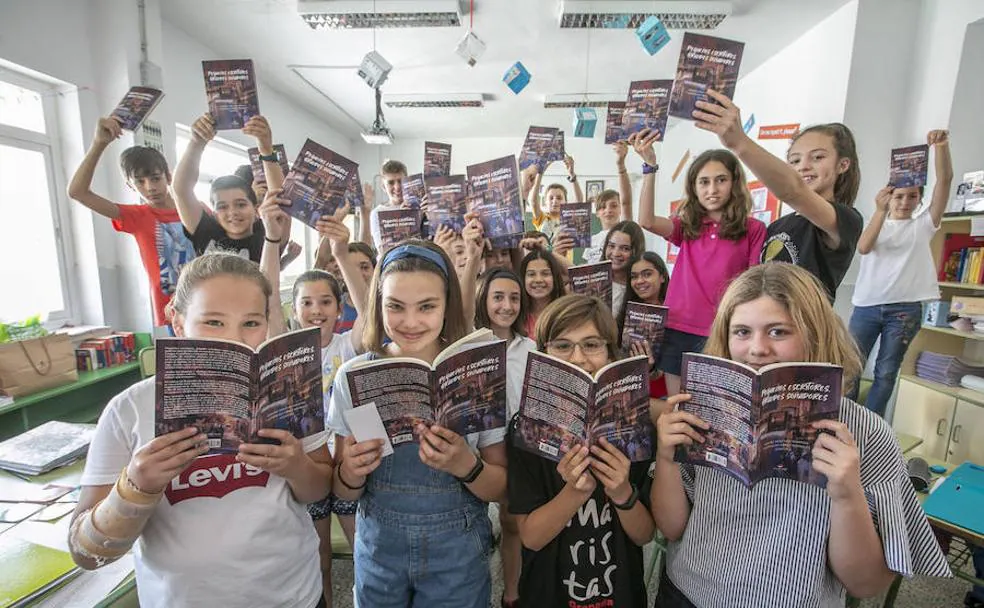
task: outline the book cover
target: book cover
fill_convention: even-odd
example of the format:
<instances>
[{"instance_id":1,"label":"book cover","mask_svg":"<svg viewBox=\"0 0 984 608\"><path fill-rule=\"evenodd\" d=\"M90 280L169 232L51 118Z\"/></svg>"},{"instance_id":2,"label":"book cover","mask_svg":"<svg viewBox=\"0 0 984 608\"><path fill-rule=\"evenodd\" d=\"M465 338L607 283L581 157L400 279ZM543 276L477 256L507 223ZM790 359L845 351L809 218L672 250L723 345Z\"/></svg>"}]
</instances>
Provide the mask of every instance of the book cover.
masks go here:
<instances>
[{"instance_id":1,"label":"book cover","mask_svg":"<svg viewBox=\"0 0 984 608\"><path fill-rule=\"evenodd\" d=\"M613 275L612 264L609 259L598 263L575 266L568 268L568 273L572 293L581 295L598 297L611 308L613 304Z\"/></svg>"},{"instance_id":2,"label":"book cover","mask_svg":"<svg viewBox=\"0 0 984 608\"><path fill-rule=\"evenodd\" d=\"M528 356L520 409L516 422L514 446L557 462L572 448L579 445L593 445L603 436L633 462L649 460L653 454L653 428L649 412L648 363L645 357L635 357L614 362L604 367L594 376L571 364L544 353L533 351Z\"/></svg>"},{"instance_id":3,"label":"book cover","mask_svg":"<svg viewBox=\"0 0 984 608\"><path fill-rule=\"evenodd\" d=\"M265 342L255 351L243 344L217 339L163 338L157 340L155 436L159 436L194 425L206 435L210 454L237 453L240 443L278 443L256 435L261 428L285 429L300 439L322 432L324 428L324 409L322 385L320 336L318 328L309 328L280 335Z\"/></svg>"},{"instance_id":4,"label":"book cover","mask_svg":"<svg viewBox=\"0 0 984 608\"><path fill-rule=\"evenodd\" d=\"M679 447L675 458L679 462L716 468L736 478L748 487L765 478L783 478L824 486L827 479L812 468L812 448L820 431L811 425L818 420L838 418L841 401L843 370L839 366L816 363L781 363L764 366L757 370L735 361L694 353L684 353L681 391L691 395L691 400L679 404L679 409L694 414L709 424L710 428L703 432L705 443Z\"/></svg>"},{"instance_id":5,"label":"book cover","mask_svg":"<svg viewBox=\"0 0 984 608\"><path fill-rule=\"evenodd\" d=\"M687 120L693 120L692 114L696 107L696 101L708 101L707 89L713 89L730 98L734 97L743 50L744 43L705 35L685 32L669 106L669 115Z\"/></svg>"},{"instance_id":6,"label":"book cover","mask_svg":"<svg viewBox=\"0 0 984 608\"><path fill-rule=\"evenodd\" d=\"M519 184L519 176L514 155L468 166L466 171L471 197L481 197L481 215L493 248L510 248L517 247L524 231L524 221Z\"/></svg>"},{"instance_id":7,"label":"book cover","mask_svg":"<svg viewBox=\"0 0 984 608\"><path fill-rule=\"evenodd\" d=\"M550 127L530 126L522 147L519 158L519 169L523 170L532 165L537 165L541 174L551 160L559 160L564 157L555 158L559 129Z\"/></svg>"},{"instance_id":8,"label":"book cover","mask_svg":"<svg viewBox=\"0 0 984 608\"><path fill-rule=\"evenodd\" d=\"M545 159L548 163L556 161L563 161L565 157L565 136L563 130L558 130L554 138L550 151Z\"/></svg>"},{"instance_id":9,"label":"book cover","mask_svg":"<svg viewBox=\"0 0 984 608\"><path fill-rule=\"evenodd\" d=\"M215 121L215 130L241 129L251 117L260 114L259 109L256 79L252 59L243 60L207 60L202 62L209 113Z\"/></svg>"},{"instance_id":10,"label":"book cover","mask_svg":"<svg viewBox=\"0 0 984 608\"><path fill-rule=\"evenodd\" d=\"M425 178L451 176L451 145L443 143L424 141L424 162L423 175Z\"/></svg>"},{"instance_id":11,"label":"book cover","mask_svg":"<svg viewBox=\"0 0 984 608\"><path fill-rule=\"evenodd\" d=\"M894 149L891 150L891 164L889 185L897 188L925 186L927 181L929 148L926 144L918 145Z\"/></svg>"},{"instance_id":12,"label":"book cover","mask_svg":"<svg viewBox=\"0 0 984 608\"><path fill-rule=\"evenodd\" d=\"M622 134L625 139L630 135L646 129L650 129L659 133L658 141L662 141L665 134L670 96L673 85L673 80L646 80L631 82L627 100L622 116Z\"/></svg>"},{"instance_id":13,"label":"book cover","mask_svg":"<svg viewBox=\"0 0 984 608\"><path fill-rule=\"evenodd\" d=\"M629 356L631 344L641 342L650 344L653 360L657 362L660 360L661 348L664 337L666 320L668 316L668 307L655 305L640 302L626 302L623 328L621 338L623 356Z\"/></svg>"},{"instance_id":14,"label":"book cover","mask_svg":"<svg viewBox=\"0 0 984 608\"><path fill-rule=\"evenodd\" d=\"M92 424L70 423L58 421L50 421L0 443L0 468L28 475L38 475L56 468L85 455L95 431L96 425Z\"/></svg>"},{"instance_id":15,"label":"book cover","mask_svg":"<svg viewBox=\"0 0 984 608\"><path fill-rule=\"evenodd\" d=\"M624 132L622 121L627 102L609 102L607 112L606 121L605 144L613 144L619 141L628 139Z\"/></svg>"},{"instance_id":16,"label":"book cover","mask_svg":"<svg viewBox=\"0 0 984 608\"><path fill-rule=\"evenodd\" d=\"M440 226L447 226L459 234L465 226L464 216L467 210L467 192L466 177L462 175L447 176L425 178L425 186L428 198L428 209L427 214L430 233L428 237L433 238Z\"/></svg>"},{"instance_id":17,"label":"book cover","mask_svg":"<svg viewBox=\"0 0 984 608\"><path fill-rule=\"evenodd\" d=\"M136 131L139 126L161 101L164 94L161 90L155 88L139 86L135 86L130 88L110 115L119 120L123 130Z\"/></svg>"},{"instance_id":18,"label":"book cover","mask_svg":"<svg viewBox=\"0 0 984 608\"><path fill-rule=\"evenodd\" d=\"M415 174L406 177L401 180L401 188L403 196L403 200L410 208L419 209L422 200L427 193L425 183L425 179L423 174Z\"/></svg>"},{"instance_id":19,"label":"book cover","mask_svg":"<svg viewBox=\"0 0 984 608\"><path fill-rule=\"evenodd\" d=\"M336 155L338 159L344 162L350 173L350 178L346 190L344 200L349 206L349 213L354 214L357 209L361 208L364 202L364 195L359 171L358 164L339 155Z\"/></svg>"},{"instance_id":20,"label":"book cover","mask_svg":"<svg viewBox=\"0 0 984 608\"><path fill-rule=\"evenodd\" d=\"M358 164L308 139L295 160L291 171L286 175L282 197L291 201L292 205L284 207L287 214L314 228L320 217L333 215L339 208L356 196L352 189L357 190L360 201L362 196L357 183Z\"/></svg>"},{"instance_id":21,"label":"book cover","mask_svg":"<svg viewBox=\"0 0 984 608\"><path fill-rule=\"evenodd\" d=\"M586 248L591 247L591 223L593 215L593 207L591 202L571 202L560 205L559 230L574 238L574 248Z\"/></svg>"},{"instance_id":22,"label":"book cover","mask_svg":"<svg viewBox=\"0 0 984 608\"><path fill-rule=\"evenodd\" d=\"M0 570L0 606L23 606L30 605L31 599L40 597L43 591L51 589L67 579L81 572L68 552L62 551L26 540L13 533L0 534L0 562L8 565Z\"/></svg>"},{"instance_id":23,"label":"book cover","mask_svg":"<svg viewBox=\"0 0 984 608\"><path fill-rule=\"evenodd\" d=\"M416 429L418 422L428 425L439 424L462 436L505 426L506 341L496 339L489 329L480 329L456 342L441 352L431 365L413 358L386 358L362 362L350 368L347 377L354 408L374 403L393 446L419 441Z\"/></svg>"},{"instance_id":24,"label":"book cover","mask_svg":"<svg viewBox=\"0 0 984 608\"><path fill-rule=\"evenodd\" d=\"M264 163L260 160L260 153L258 147L250 147L247 151L254 179L257 183L266 184L266 179L264 167ZM290 169L286 152L283 144L275 144L273 148L284 176L288 175Z\"/></svg>"},{"instance_id":25,"label":"book cover","mask_svg":"<svg viewBox=\"0 0 984 608\"><path fill-rule=\"evenodd\" d=\"M382 242L380 246L380 254L383 255L397 245L409 239L421 237L421 221L419 209L409 208L381 210L377 213Z\"/></svg>"}]
</instances>

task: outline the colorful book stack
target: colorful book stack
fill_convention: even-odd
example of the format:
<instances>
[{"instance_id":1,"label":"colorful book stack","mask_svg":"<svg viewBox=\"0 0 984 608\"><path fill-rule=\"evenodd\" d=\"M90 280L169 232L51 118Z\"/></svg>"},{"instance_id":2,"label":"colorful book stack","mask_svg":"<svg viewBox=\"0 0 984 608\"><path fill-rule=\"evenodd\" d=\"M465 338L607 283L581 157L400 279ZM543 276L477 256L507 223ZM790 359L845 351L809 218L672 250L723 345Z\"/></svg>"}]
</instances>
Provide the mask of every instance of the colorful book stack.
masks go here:
<instances>
[{"instance_id":1,"label":"colorful book stack","mask_svg":"<svg viewBox=\"0 0 984 608\"><path fill-rule=\"evenodd\" d=\"M942 265L939 271L938 280L945 282L956 282L968 284L984 284L984 237L978 237L965 234L951 234L946 237L943 247Z\"/></svg>"},{"instance_id":2,"label":"colorful book stack","mask_svg":"<svg viewBox=\"0 0 984 608\"><path fill-rule=\"evenodd\" d=\"M78 371L90 371L125 364L136 360L135 338L133 333L127 332L119 332L108 336L86 340L80 343L75 352Z\"/></svg>"},{"instance_id":3,"label":"colorful book stack","mask_svg":"<svg viewBox=\"0 0 984 608\"><path fill-rule=\"evenodd\" d=\"M918 355L916 363L916 375L920 378L949 386L961 386L961 377L969 375L984 377L984 365L969 363L955 356L928 351L924 351Z\"/></svg>"}]
</instances>

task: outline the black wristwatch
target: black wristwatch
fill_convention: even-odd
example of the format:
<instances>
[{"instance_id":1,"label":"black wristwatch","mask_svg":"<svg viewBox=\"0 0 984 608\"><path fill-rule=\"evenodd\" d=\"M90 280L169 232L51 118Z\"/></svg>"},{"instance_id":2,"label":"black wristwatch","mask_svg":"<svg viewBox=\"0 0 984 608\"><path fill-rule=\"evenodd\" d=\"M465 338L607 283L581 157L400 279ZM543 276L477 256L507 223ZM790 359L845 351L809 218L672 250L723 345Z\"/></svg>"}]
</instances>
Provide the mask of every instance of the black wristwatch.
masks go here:
<instances>
[{"instance_id":1,"label":"black wristwatch","mask_svg":"<svg viewBox=\"0 0 984 608\"><path fill-rule=\"evenodd\" d=\"M465 484L469 484L475 481L480 475L484 469L484 462L480 456L476 455L476 462L472 469L463 477L455 476L455 479L461 483Z\"/></svg>"},{"instance_id":2,"label":"black wristwatch","mask_svg":"<svg viewBox=\"0 0 984 608\"><path fill-rule=\"evenodd\" d=\"M271 162L278 162L278 157L275 151L268 155L264 155L260 154L258 157L260 161Z\"/></svg>"},{"instance_id":3,"label":"black wristwatch","mask_svg":"<svg viewBox=\"0 0 984 608\"><path fill-rule=\"evenodd\" d=\"M612 505L619 510L631 510L635 506L638 501L639 497L639 492L637 487L633 484L631 485L632 491L629 498L625 502L621 503L617 503L612 500Z\"/></svg>"},{"instance_id":4,"label":"black wristwatch","mask_svg":"<svg viewBox=\"0 0 984 608\"><path fill-rule=\"evenodd\" d=\"M566 178L568 182L573 183L576 181L577 177L576 175L570 175Z\"/></svg>"}]
</instances>

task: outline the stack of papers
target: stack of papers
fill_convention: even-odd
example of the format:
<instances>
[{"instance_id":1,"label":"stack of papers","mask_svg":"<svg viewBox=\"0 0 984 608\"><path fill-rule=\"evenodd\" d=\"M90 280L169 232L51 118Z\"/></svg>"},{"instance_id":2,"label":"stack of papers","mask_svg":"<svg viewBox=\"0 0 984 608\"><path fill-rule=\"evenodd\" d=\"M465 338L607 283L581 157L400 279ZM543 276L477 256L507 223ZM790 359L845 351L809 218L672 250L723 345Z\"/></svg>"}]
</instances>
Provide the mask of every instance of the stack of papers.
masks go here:
<instances>
[{"instance_id":1,"label":"stack of papers","mask_svg":"<svg viewBox=\"0 0 984 608\"><path fill-rule=\"evenodd\" d=\"M95 424L78 424L50 421L34 429L0 443L0 468L27 475L39 475L65 465L85 455L95 430Z\"/></svg>"},{"instance_id":2,"label":"stack of papers","mask_svg":"<svg viewBox=\"0 0 984 608\"><path fill-rule=\"evenodd\" d=\"M984 366L975 362L967 362L955 356L942 354L924 350L918 357L916 363L916 375L921 378L949 386L959 387L963 376L968 375L984 377Z\"/></svg>"}]
</instances>

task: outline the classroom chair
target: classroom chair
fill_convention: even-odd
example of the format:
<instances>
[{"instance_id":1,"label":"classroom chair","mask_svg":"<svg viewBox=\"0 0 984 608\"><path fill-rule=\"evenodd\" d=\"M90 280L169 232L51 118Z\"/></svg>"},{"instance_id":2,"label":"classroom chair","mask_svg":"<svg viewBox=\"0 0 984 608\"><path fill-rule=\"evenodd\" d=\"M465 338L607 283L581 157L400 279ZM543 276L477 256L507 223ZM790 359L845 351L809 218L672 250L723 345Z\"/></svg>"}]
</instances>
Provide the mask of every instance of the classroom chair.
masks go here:
<instances>
[{"instance_id":1,"label":"classroom chair","mask_svg":"<svg viewBox=\"0 0 984 608\"><path fill-rule=\"evenodd\" d=\"M141 378L147 378L156 375L156 352L154 346L149 346L141 349L138 354L138 358Z\"/></svg>"}]
</instances>

